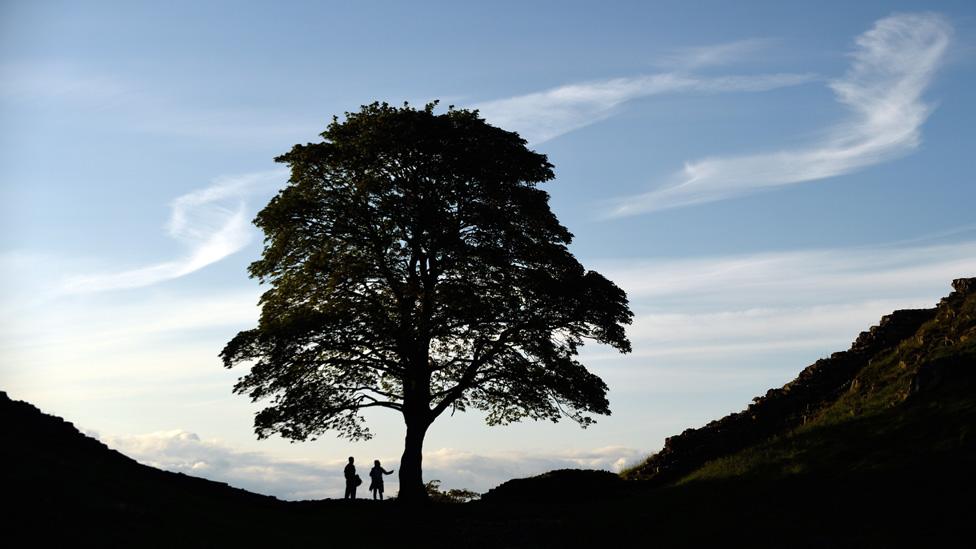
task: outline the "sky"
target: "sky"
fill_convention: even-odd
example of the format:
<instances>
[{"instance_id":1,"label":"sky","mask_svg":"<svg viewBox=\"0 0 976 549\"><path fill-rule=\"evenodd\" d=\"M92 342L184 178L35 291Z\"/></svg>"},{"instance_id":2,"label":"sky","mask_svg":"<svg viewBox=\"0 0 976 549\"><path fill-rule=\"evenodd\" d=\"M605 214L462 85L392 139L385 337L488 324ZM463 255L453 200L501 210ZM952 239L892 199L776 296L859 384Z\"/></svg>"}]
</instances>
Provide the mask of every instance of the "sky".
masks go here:
<instances>
[{"instance_id":1,"label":"sky","mask_svg":"<svg viewBox=\"0 0 976 549\"><path fill-rule=\"evenodd\" d=\"M0 390L58 416L139 461L292 500L342 496L341 468L350 454L365 468L375 458L396 469L405 430L394 412L367 414L375 439L354 444L328 435L307 443L255 439L251 419L260 406L230 392L242 369L224 370L217 354L237 332L255 325L261 288L245 271L260 254L262 235L249 221L288 179L273 159L296 143L315 142L332 117L376 101L477 108L489 123L518 132L555 165L556 179L546 185L555 214L574 233L573 254L626 290L636 317L629 331L631 355L591 344L581 352L584 363L608 383L612 414L584 431L570 421L487 427L476 411L438 419L425 440L425 479L440 479L443 487L484 491L508 479L571 466L617 470L661 448L666 437L746 407L754 396L785 383L816 359L847 348L859 333L895 309L933 306L955 278L976 276L976 188L973 184L976 68L976 5L969 1L885 2L292 2L50 2L0 1Z\"/></svg>"}]
</instances>

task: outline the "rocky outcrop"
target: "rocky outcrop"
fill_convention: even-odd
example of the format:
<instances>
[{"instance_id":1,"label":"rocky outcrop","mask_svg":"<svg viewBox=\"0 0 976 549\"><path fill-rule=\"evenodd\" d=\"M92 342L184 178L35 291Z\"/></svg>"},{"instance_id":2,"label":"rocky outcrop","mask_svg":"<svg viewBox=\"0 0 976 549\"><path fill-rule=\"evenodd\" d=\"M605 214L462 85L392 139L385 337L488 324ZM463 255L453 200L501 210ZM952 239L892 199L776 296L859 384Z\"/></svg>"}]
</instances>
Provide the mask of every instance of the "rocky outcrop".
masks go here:
<instances>
[{"instance_id":1,"label":"rocky outcrop","mask_svg":"<svg viewBox=\"0 0 976 549\"><path fill-rule=\"evenodd\" d=\"M882 318L880 323L858 336L849 350L835 353L828 358L819 360L802 371L796 379L755 399L744 411L731 414L697 429L690 429L667 439L662 450L626 474L627 478L643 479L663 484L677 480L711 460L731 454L802 425L856 384L858 373L874 359L890 351L907 339L914 337L924 324L934 319L957 314L962 304L976 293L976 278L953 281L954 293L942 300L936 308L897 311ZM921 369L915 391L942 381L946 372L945 367L926 372ZM960 337L974 337L971 332Z\"/></svg>"},{"instance_id":2,"label":"rocky outcrop","mask_svg":"<svg viewBox=\"0 0 976 549\"><path fill-rule=\"evenodd\" d=\"M940 302L935 319L929 330L916 335L913 348L902 357L900 365L914 373L908 392L909 398L916 398L930 392L950 388L957 391L976 384L976 278L953 280L954 292Z\"/></svg>"}]
</instances>

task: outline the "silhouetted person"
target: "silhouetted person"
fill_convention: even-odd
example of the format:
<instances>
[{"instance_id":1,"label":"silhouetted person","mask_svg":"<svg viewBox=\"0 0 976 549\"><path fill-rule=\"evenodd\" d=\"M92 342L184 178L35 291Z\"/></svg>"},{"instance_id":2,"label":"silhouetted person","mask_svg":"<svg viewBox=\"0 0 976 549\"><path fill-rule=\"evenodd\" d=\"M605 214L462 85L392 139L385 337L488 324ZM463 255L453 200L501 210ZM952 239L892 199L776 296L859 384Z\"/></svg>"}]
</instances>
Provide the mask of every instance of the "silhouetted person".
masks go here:
<instances>
[{"instance_id":1,"label":"silhouetted person","mask_svg":"<svg viewBox=\"0 0 976 549\"><path fill-rule=\"evenodd\" d=\"M368 488L372 491L373 499L377 500L377 494L380 495L378 499L383 500L384 486L383 475L388 475L393 473L393 470L387 471L382 468L379 460L374 460L374 466L370 471L371 484Z\"/></svg>"},{"instance_id":2,"label":"silhouetted person","mask_svg":"<svg viewBox=\"0 0 976 549\"><path fill-rule=\"evenodd\" d=\"M356 490L361 481L360 477L356 474L356 470L354 464L354 457L348 457L348 463L344 469L344 474L346 485L344 499L356 499Z\"/></svg>"}]
</instances>

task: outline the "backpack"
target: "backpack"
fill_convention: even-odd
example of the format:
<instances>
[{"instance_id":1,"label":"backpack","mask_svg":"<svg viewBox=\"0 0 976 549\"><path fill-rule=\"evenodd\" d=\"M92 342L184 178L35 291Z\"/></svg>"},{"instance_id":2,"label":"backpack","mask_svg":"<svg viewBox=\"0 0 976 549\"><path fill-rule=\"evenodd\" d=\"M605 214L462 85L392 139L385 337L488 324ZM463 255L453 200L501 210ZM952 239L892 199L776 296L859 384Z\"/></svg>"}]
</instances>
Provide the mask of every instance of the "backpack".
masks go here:
<instances>
[{"instance_id":1,"label":"backpack","mask_svg":"<svg viewBox=\"0 0 976 549\"><path fill-rule=\"evenodd\" d=\"M354 485L358 487L363 483L361 476L358 474L355 476Z\"/></svg>"}]
</instances>

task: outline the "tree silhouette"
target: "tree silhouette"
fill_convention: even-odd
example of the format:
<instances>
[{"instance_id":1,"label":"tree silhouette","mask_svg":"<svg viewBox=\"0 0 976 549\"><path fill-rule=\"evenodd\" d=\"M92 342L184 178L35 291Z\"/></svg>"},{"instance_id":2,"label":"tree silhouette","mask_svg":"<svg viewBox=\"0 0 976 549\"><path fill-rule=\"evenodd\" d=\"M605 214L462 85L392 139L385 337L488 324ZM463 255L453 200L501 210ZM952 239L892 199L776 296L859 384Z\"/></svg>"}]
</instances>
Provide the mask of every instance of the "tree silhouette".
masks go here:
<instances>
[{"instance_id":1,"label":"tree silhouette","mask_svg":"<svg viewBox=\"0 0 976 549\"><path fill-rule=\"evenodd\" d=\"M524 418L553 420L568 416L585 427L593 421L590 414L609 414L606 384L575 359L585 338L608 344L625 353L631 349L623 327L633 319L624 291L598 273L585 270L567 248L573 237L548 208L548 194L535 186L555 177L546 156L528 150L519 135L490 126L474 111L449 108L445 114L434 114L435 102L422 109L374 103L329 124L320 143L297 145L275 160L291 166L291 180L257 216L254 223L266 233L262 257L249 266L250 275L271 286L262 296L259 327L238 333L220 353L227 368L245 361L251 369L234 387L235 392L271 402L255 416L255 432L262 438L274 433L298 441L332 430L352 440L371 438L360 412L370 408L388 408L402 413L406 426L405 448L399 468L400 500L423 499L422 446L428 427L440 414L473 408L486 411L488 424L504 424Z\"/></svg>"}]
</instances>

